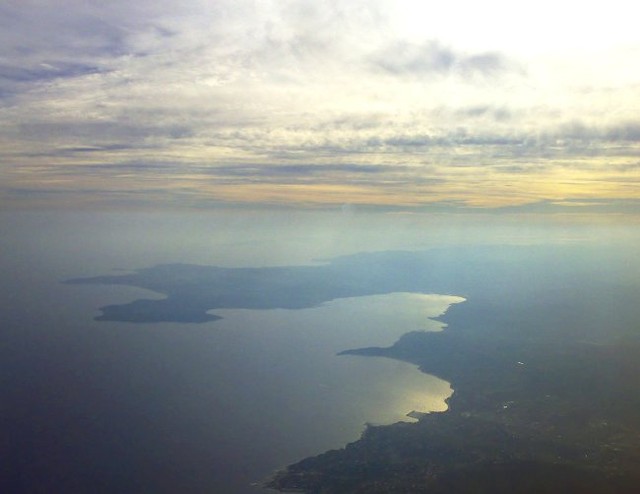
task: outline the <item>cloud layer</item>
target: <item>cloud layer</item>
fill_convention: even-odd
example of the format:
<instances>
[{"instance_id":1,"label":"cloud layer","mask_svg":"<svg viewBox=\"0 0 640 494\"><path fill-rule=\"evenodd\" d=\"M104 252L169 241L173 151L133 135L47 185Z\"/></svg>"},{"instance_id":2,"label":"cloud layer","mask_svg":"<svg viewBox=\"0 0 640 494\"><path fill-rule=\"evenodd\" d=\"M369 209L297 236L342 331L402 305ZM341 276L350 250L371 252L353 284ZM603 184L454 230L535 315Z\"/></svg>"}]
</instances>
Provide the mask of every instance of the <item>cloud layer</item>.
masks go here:
<instances>
[{"instance_id":1,"label":"cloud layer","mask_svg":"<svg viewBox=\"0 0 640 494\"><path fill-rule=\"evenodd\" d=\"M640 118L636 115L640 94L640 66L632 62L640 55L640 36L612 32L605 45L594 46L591 31L574 27L569 11L555 17L548 35L534 46L528 33L512 29L521 20L500 2L490 2L470 20L460 4L429 10L420 2L240 1L117 1L105 3L68 0L57 2L6 1L0 10L0 208L139 204L152 207L215 207L222 204L280 205L330 207L346 203L397 208L419 208L445 204L474 208L519 207L529 204L628 204L640 199ZM595 22L598 16L585 10L585 18ZM611 4L603 21L616 10Z\"/></svg>"}]
</instances>

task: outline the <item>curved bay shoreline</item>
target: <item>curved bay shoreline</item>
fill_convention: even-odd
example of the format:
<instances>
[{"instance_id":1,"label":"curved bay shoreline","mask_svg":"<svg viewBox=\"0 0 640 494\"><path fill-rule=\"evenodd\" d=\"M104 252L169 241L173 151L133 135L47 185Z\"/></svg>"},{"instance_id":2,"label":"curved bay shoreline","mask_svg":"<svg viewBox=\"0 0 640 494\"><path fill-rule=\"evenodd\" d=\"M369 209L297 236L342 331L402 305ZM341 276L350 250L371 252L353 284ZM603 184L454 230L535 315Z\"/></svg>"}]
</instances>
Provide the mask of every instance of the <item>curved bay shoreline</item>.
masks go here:
<instances>
[{"instance_id":1,"label":"curved bay shoreline","mask_svg":"<svg viewBox=\"0 0 640 494\"><path fill-rule=\"evenodd\" d=\"M167 295L167 299L105 307L101 320L205 322L216 318L205 311L221 308L306 308L337 298L397 292L452 293L463 295L467 302L454 305L442 318L449 326L443 333L408 332L391 346L346 350L344 354L393 358L418 365L422 371L448 381L455 390L446 412L424 415L418 422L368 428L359 441L288 467L268 483L269 488L317 493L398 492L435 493L500 492L599 493L637 492L640 482L637 466L640 462L640 389L636 381L640 370L640 345L637 332L639 288L611 248L554 246L435 249L424 252L381 252L344 256L321 266L235 269L185 265L168 265L142 270L132 275L99 277L70 281L74 283L124 284L147 288Z\"/></svg>"},{"instance_id":2,"label":"curved bay shoreline","mask_svg":"<svg viewBox=\"0 0 640 494\"><path fill-rule=\"evenodd\" d=\"M633 493L640 487L640 420L637 416L640 394L635 378L640 370L640 343L624 338L601 344L569 340L560 345L549 335L529 339L515 336L510 329L515 312L505 314L503 332L494 324L491 339L475 337L472 330L493 318L481 316L481 307L472 300L453 306L441 319L449 324L441 333L412 332L406 334L390 347L375 347L347 350L342 354L392 358L416 364L422 371L450 382L454 392L448 400L449 410L422 415L417 423L401 423L366 428L361 439L342 448L303 460L278 473L265 483L266 487L285 492L326 493L391 493L399 492L449 494L456 493ZM528 321L532 327L543 321Z\"/></svg>"}]
</instances>

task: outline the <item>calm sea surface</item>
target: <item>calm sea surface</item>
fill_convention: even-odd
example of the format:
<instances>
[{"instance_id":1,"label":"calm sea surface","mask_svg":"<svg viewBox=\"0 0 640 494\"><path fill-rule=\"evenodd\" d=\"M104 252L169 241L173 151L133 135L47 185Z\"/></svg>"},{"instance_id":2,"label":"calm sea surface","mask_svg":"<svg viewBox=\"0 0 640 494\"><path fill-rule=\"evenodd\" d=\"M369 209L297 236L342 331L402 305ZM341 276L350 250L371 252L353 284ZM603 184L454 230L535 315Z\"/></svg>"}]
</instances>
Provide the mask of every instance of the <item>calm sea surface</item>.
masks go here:
<instances>
[{"instance_id":1,"label":"calm sea surface","mask_svg":"<svg viewBox=\"0 0 640 494\"><path fill-rule=\"evenodd\" d=\"M223 213L211 214L33 214L0 214L0 303L2 342L0 349L0 492L177 493L258 493L252 485L277 468L356 439L367 423L379 424L408 419L407 412L445 409L444 400L452 391L447 383L419 372L415 367L391 360L335 355L340 351L358 347L390 345L406 331L443 329L433 319L462 297L403 293L332 300L318 307L301 310L215 310L224 319L204 324L136 324L93 321L100 306L162 295L132 287L62 284L66 279L124 272L165 263L189 263L230 267L310 265L336 256L366 251L421 250L436 246L462 245L545 244L551 260L555 245L596 242L605 246L605 254L577 259L583 264L612 278L618 294L637 286L637 229L615 226L553 223L546 226L514 219L493 224L472 215L464 219L432 216L356 216L349 214L283 214ZM572 276L556 279L556 290L573 294ZM607 257L606 244L622 240L629 247ZM452 254L439 269L446 274L461 262ZM551 274L538 269L529 281L541 283ZM620 320L625 307L599 313Z\"/></svg>"},{"instance_id":2,"label":"calm sea surface","mask_svg":"<svg viewBox=\"0 0 640 494\"><path fill-rule=\"evenodd\" d=\"M442 314L450 304L463 301L460 297L403 293L335 300L318 307L302 310L215 310L224 319L206 324L136 324L93 321L99 306L162 295L132 287L62 285L61 280L81 276L115 273L165 262L181 262L231 266L284 264L285 259L309 264L319 257L351 252L339 243L315 238L305 255L304 238L290 233L246 230L253 225L215 225L201 219L188 227L172 218L86 215L49 216L25 215L19 218L4 216L1 265L3 274L2 301L4 343L2 354L4 448L10 460L3 473L17 492L52 491L131 492L258 492L250 484L261 480L276 468L357 439L367 423L380 424L410 419L405 415L412 411L445 410L444 401L452 392L447 382L419 372L414 366L390 360L335 355L346 348L391 344L403 333L414 330L441 330L441 323L428 319ZM271 244L264 253L251 236L260 235Z\"/></svg>"}]
</instances>

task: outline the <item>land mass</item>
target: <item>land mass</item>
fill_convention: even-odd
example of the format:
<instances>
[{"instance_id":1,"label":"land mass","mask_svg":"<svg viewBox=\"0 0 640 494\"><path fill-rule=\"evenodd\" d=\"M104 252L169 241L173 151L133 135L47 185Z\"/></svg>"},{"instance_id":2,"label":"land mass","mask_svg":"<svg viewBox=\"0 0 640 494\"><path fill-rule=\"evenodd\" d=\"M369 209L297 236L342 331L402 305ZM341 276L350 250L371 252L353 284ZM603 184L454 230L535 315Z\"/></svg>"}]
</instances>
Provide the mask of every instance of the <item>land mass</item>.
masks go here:
<instances>
[{"instance_id":1,"label":"land mass","mask_svg":"<svg viewBox=\"0 0 640 494\"><path fill-rule=\"evenodd\" d=\"M425 252L383 252L342 257L318 266L235 269L177 264L151 267L132 274L71 280L71 283L116 283L146 288L165 294L167 298L103 307L100 320L143 322L173 321L204 322L218 318L207 311L219 308L308 308L336 298L396 292L448 293L464 296L468 302L452 306L442 319L449 326L442 333L409 332L388 348L371 347L343 351L345 355L386 357L413 363L423 371L449 381L454 389L447 412L423 415L418 422L367 428L359 441L288 467L268 481L268 487L284 491L316 493L576 493L628 493L640 491L640 364L638 263L630 262L625 253L608 249L557 247L513 247L433 250Z\"/></svg>"},{"instance_id":2,"label":"land mass","mask_svg":"<svg viewBox=\"0 0 640 494\"><path fill-rule=\"evenodd\" d=\"M408 333L390 348L369 348L345 351L344 354L388 357L418 364L421 370L448 380L454 389L447 412L424 414L417 423L401 423L367 428L361 439L344 448L301 461L270 479L267 486L285 491L294 489L310 493L558 493L633 493L640 489L640 433L638 376L640 372L640 344L628 341L607 345L578 344L560 349L535 344L525 349L513 343L466 341L445 333Z\"/></svg>"}]
</instances>

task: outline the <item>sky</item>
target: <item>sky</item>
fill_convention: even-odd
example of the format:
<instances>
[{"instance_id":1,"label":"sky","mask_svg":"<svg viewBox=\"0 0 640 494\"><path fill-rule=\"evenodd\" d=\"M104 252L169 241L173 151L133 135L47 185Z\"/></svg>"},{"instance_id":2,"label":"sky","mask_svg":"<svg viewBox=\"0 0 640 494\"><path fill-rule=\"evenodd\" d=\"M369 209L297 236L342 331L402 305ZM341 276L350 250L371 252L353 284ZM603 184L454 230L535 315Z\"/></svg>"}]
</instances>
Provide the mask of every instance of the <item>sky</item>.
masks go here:
<instances>
[{"instance_id":1,"label":"sky","mask_svg":"<svg viewBox=\"0 0 640 494\"><path fill-rule=\"evenodd\" d=\"M513 2L503 0L430 2L402 0L279 0L133 0L5 0L0 6L0 210L137 208L356 208L397 211L595 212L633 217L640 215L640 35L633 6L626 0Z\"/></svg>"}]
</instances>

